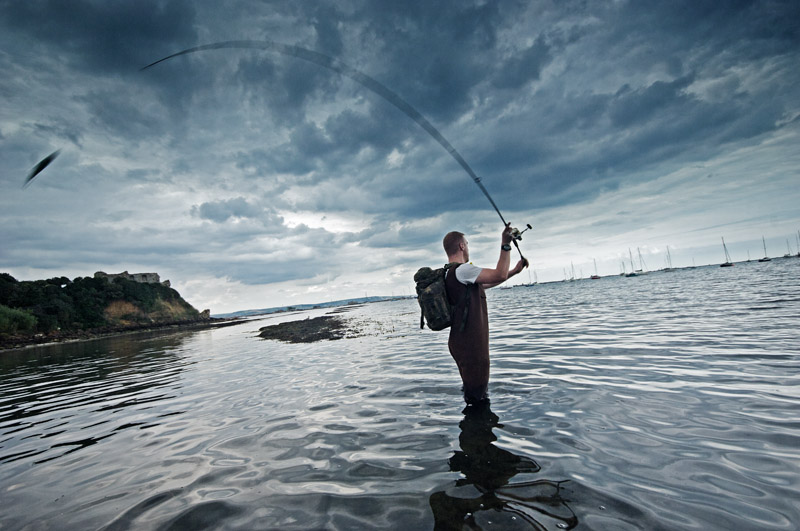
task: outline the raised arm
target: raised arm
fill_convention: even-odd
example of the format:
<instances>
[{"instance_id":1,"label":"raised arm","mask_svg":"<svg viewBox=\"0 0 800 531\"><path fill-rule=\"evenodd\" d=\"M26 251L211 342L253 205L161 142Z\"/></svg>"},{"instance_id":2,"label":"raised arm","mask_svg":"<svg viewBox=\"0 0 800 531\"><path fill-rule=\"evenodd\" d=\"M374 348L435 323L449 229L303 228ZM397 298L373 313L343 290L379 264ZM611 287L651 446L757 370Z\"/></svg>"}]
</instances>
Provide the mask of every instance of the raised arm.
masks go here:
<instances>
[{"instance_id":1,"label":"raised arm","mask_svg":"<svg viewBox=\"0 0 800 531\"><path fill-rule=\"evenodd\" d=\"M501 247L500 254L496 267L494 269L484 268L476 279L476 283L481 284L486 288L493 287L502 283L509 277L510 255L510 248L509 245L512 239L510 223L507 223L503 231L501 237L501 245L509 249L508 252Z\"/></svg>"}]
</instances>

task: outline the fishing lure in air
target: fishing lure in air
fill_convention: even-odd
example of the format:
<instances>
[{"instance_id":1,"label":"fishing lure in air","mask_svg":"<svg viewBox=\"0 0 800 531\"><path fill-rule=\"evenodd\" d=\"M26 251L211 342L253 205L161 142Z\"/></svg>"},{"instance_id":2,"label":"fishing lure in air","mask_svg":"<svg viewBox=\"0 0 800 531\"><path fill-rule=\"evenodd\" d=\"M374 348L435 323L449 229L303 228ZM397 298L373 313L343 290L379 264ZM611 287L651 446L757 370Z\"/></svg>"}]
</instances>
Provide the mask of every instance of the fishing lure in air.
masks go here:
<instances>
[{"instance_id":1,"label":"fishing lure in air","mask_svg":"<svg viewBox=\"0 0 800 531\"><path fill-rule=\"evenodd\" d=\"M22 187L23 189L27 188L35 177L42 171L50 164L51 164L60 153L60 149L55 151L46 157L37 164L33 168L28 175Z\"/></svg>"},{"instance_id":2,"label":"fishing lure in air","mask_svg":"<svg viewBox=\"0 0 800 531\"><path fill-rule=\"evenodd\" d=\"M302 47L269 41L235 40L220 42L197 46L169 55L150 64L139 70L145 70L170 59L180 56L203 51L222 49L256 49L270 51L305 60L331 70L351 79L380 96L393 105L413 120L441 145L461 166L468 174L484 194L500 217L503 224L508 225L499 209L478 177L466 161L445 137L418 111L396 93L378 81L335 58ZM517 241L521 236L521 232L514 228L514 243L522 257Z\"/></svg>"}]
</instances>

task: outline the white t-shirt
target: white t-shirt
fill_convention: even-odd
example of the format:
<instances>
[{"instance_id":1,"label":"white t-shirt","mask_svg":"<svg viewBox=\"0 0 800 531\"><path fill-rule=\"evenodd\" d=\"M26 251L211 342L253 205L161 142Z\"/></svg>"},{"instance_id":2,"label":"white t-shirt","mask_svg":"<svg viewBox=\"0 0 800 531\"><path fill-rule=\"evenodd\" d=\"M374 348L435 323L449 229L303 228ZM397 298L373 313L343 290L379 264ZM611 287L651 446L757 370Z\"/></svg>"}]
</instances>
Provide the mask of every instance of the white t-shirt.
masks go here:
<instances>
[{"instance_id":1,"label":"white t-shirt","mask_svg":"<svg viewBox=\"0 0 800 531\"><path fill-rule=\"evenodd\" d=\"M455 271L457 280L463 284L467 285L474 284L482 269L469 263L459 265ZM448 272L449 275L449 269Z\"/></svg>"}]
</instances>

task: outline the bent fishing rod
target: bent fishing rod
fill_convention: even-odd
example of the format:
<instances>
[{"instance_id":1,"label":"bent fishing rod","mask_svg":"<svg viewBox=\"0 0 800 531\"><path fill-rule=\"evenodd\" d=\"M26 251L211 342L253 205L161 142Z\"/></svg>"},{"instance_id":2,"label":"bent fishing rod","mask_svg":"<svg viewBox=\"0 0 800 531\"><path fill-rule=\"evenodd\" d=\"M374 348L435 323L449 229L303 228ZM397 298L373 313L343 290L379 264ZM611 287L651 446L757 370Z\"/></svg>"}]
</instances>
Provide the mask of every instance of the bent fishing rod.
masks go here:
<instances>
[{"instance_id":1,"label":"bent fishing rod","mask_svg":"<svg viewBox=\"0 0 800 531\"><path fill-rule=\"evenodd\" d=\"M456 149L423 115L396 93L372 77L333 57L295 45L289 45L271 41L236 40L212 43L189 48L162 58L147 65L139 70L142 71L175 57L203 51L223 49L256 49L276 52L288 56L305 60L333 71L351 79L378 95L412 119L442 146L460 165L464 169L487 198L505 226L509 225L477 175ZM521 259L525 259L521 252L518 243L523 232L532 228L530 224L522 231L512 228L512 239Z\"/></svg>"}]
</instances>

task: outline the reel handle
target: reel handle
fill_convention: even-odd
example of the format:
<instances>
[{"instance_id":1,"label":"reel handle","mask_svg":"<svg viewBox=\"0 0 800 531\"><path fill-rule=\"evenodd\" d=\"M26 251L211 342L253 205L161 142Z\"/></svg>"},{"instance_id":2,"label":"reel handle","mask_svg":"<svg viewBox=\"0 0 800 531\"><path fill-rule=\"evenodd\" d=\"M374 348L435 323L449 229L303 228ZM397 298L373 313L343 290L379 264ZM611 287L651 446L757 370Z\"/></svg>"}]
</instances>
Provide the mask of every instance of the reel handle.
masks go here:
<instances>
[{"instance_id":1,"label":"reel handle","mask_svg":"<svg viewBox=\"0 0 800 531\"><path fill-rule=\"evenodd\" d=\"M517 250L519 254L521 259L526 261L528 260L524 257L517 242L522 240L522 234L528 230L532 229L532 226L530 224L526 224L526 228L521 231L516 228L512 228L511 234L513 243Z\"/></svg>"},{"instance_id":2,"label":"reel handle","mask_svg":"<svg viewBox=\"0 0 800 531\"><path fill-rule=\"evenodd\" d=\"M512 233L511 233L513 240L517 241L521 241L522 237L522 234L528 230L532 229L532 226L530 224L526 224L526 228L524 230L520 231L520 230L516 228L512 228Z\"/></svg>"}]
</instances>

